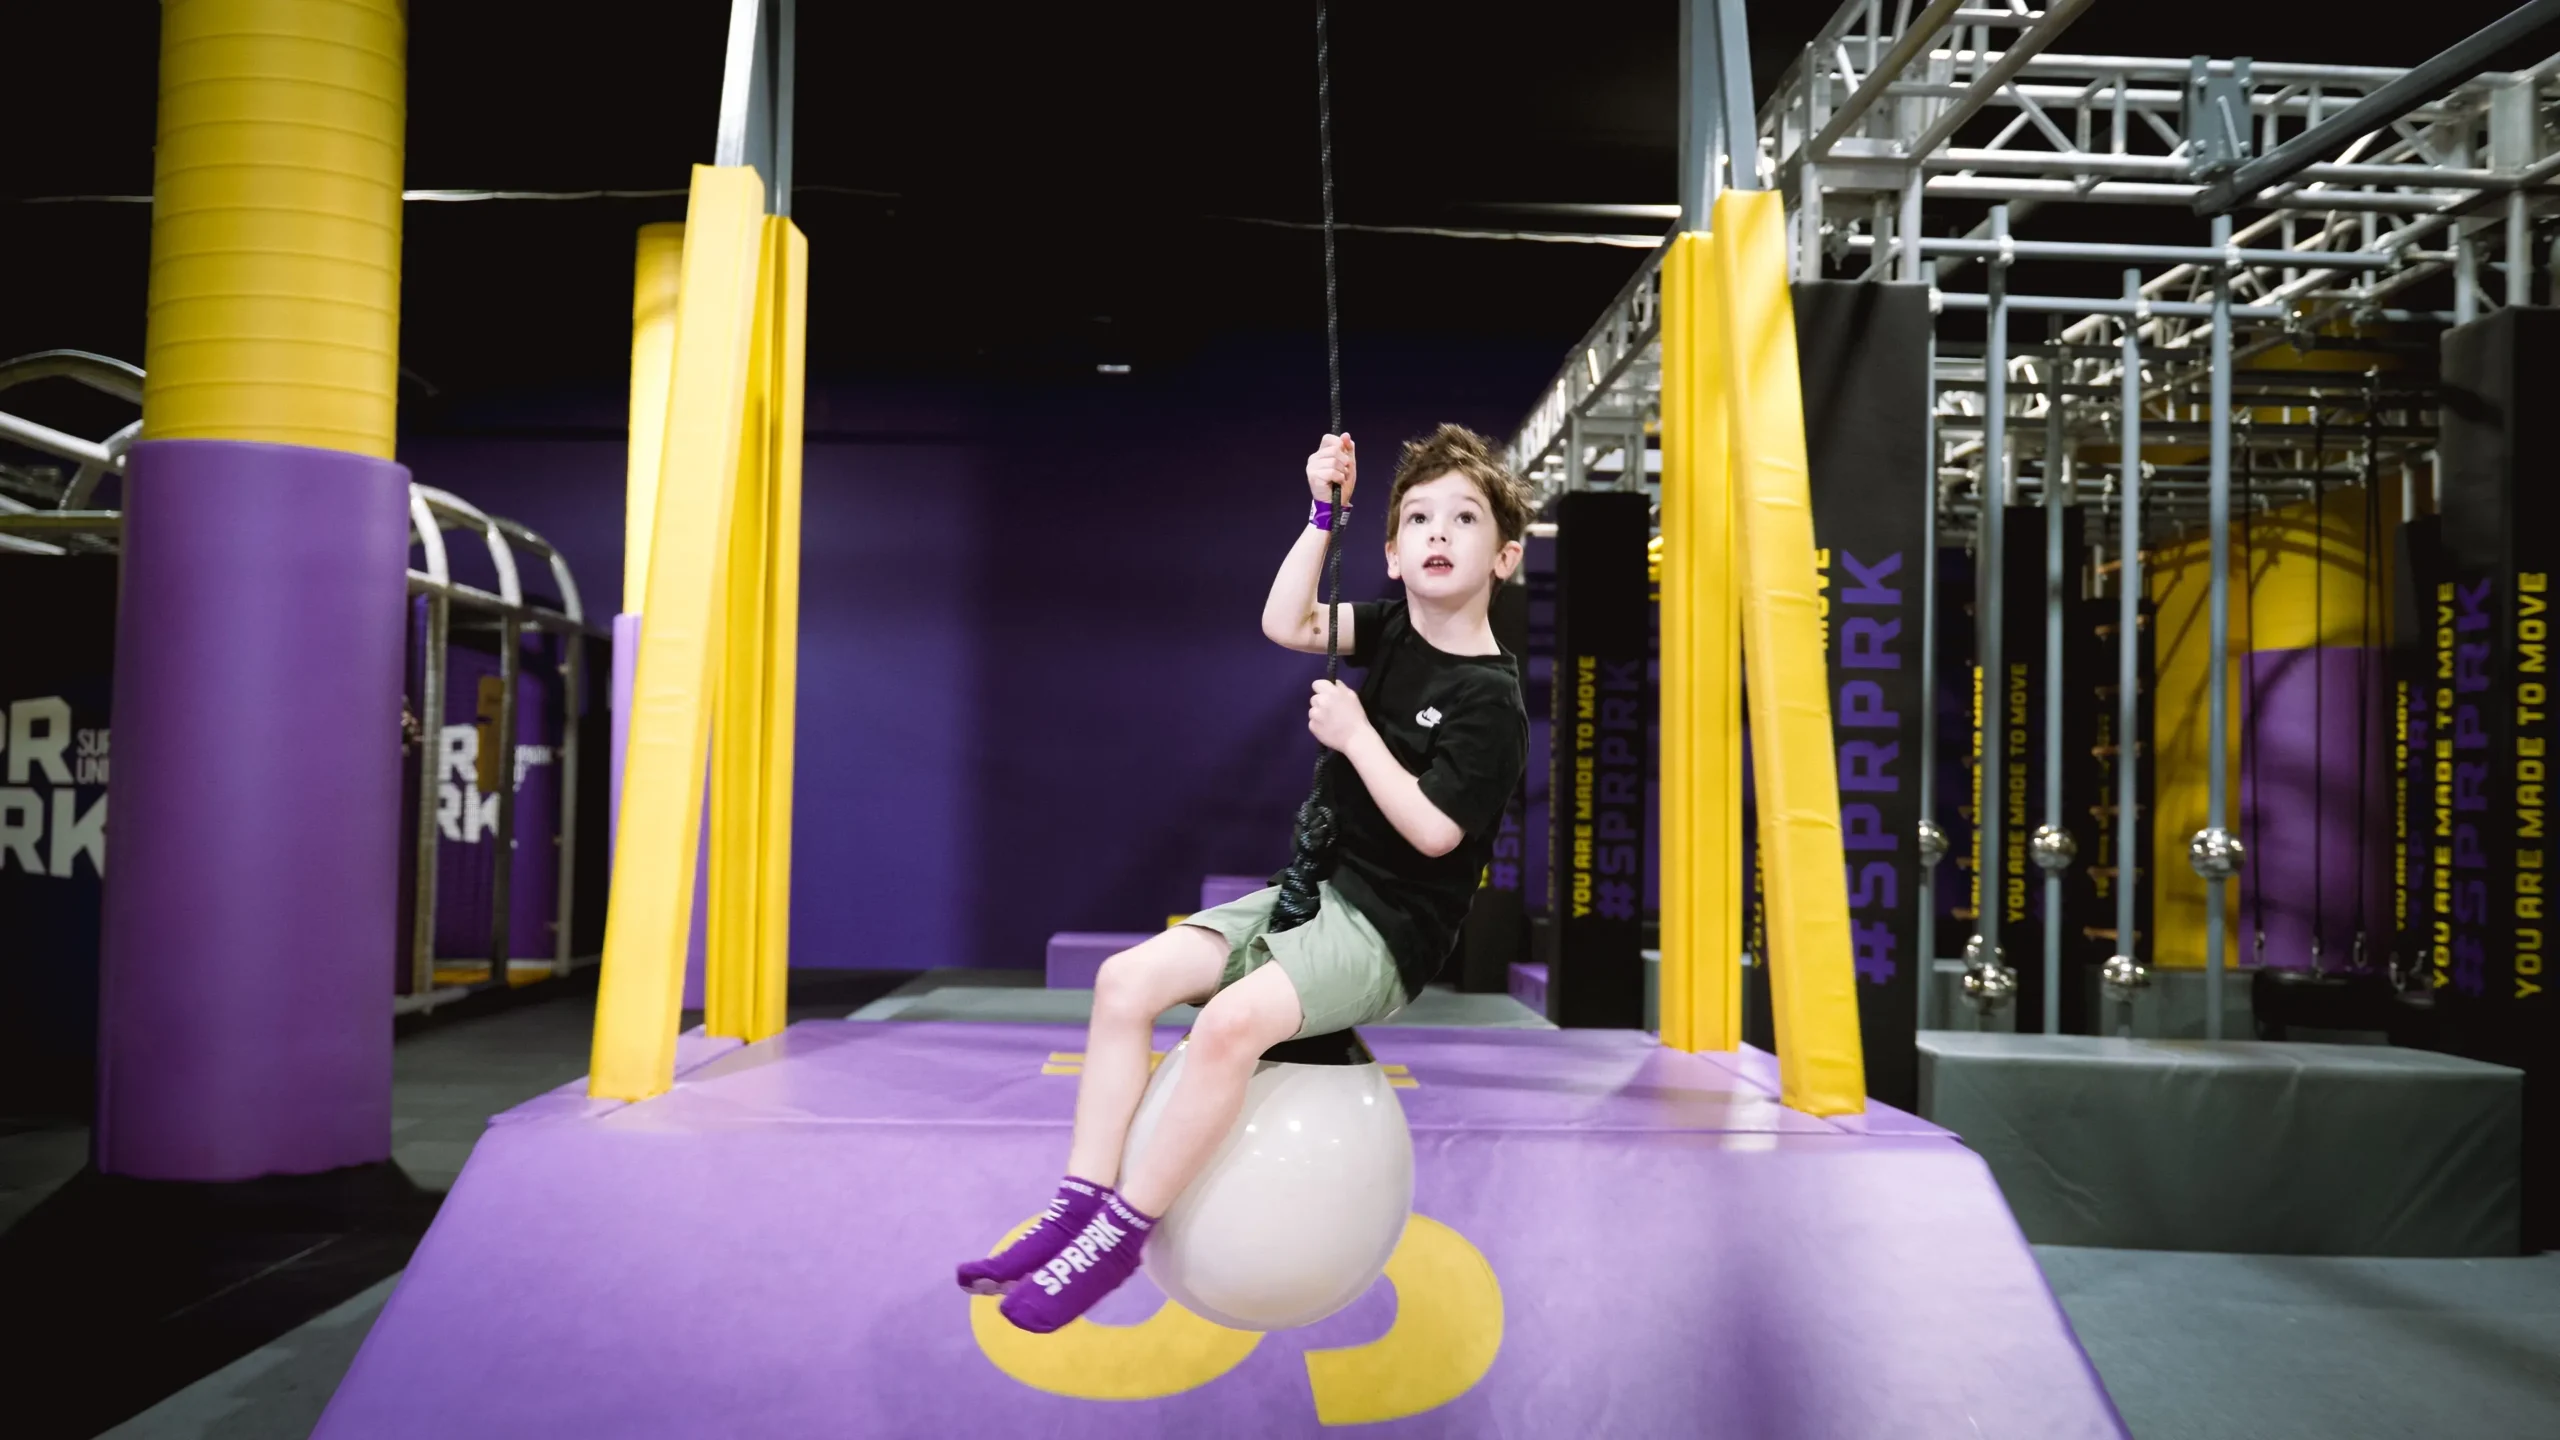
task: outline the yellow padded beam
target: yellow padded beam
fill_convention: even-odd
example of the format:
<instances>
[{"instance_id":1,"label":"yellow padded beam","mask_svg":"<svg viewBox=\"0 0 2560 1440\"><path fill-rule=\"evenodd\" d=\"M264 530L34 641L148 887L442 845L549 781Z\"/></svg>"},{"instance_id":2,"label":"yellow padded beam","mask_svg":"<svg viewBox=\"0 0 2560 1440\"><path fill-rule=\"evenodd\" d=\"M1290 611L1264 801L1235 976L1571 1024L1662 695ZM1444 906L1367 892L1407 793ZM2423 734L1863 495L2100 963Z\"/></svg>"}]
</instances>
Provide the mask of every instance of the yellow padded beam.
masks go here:
<instances>
[{"instance_id":1,"label":"yellow padded beam","mask_svg":"<svg viewBox=\"0 0 2560 1440\"><path fill-rule=\"evenodd\" d=\"M799 477L805 323L805 240L787 219L765 221L749 386L742 418L739 475L724 584L724 657L715 728L711 900L706 977L706 1033L755 1041L779 1031L786 1021L792 719L795 697Z\"/></svg>"},{"instance_id":2,"label":"yellow padded beam","mask_svg":"<svg viewBox=\"0 0 2560 1440\"><path fill-rule=\"evenodd\" d=\"M748 1039L752 1024L758 932L766 649L764 645L765 553L769 500L770 401L773 384L773 262L770 229L759 235L757 284L747 386L739 418L740 439L726 555L720 572L721 659L712 730L712 784L704 1027L708 1035Z\"/></svg>"},{"instance_id":3,"label":"yellow padded beam","mask_svg":"<svg viewBox=\"0 0 2560 1440\"><path fill-rule=\"evenodd\" d=\"M1661 371L1660 414L1662 457L1658 573L1660 868L1658 999L1659 1039L1669 1047L1695 1053L1699 1027L1689 831L1695 821L1690 778L1691 621L1689 595L1695 589L1694 565L1682 528L1691 500L1696 439L1690 394L1695 374L1686 256L1695 236L1686 233L1674 238L1661 274Z\"/></svg>"},{"instance_id":4,"label":"yellow padded beam","mask_svg":"<svg viewBox=\"0 0 2560 1440\"><path fill-rule=\"evenodd\" d=\"M1784 1104L1814 1116L1862 1112L1865 1093L1828 690L1824 604L1811 519L1800 375L1786 263L1782 201L1775 192L1727 191L1715 202L1711 248L1723 310L1721 329L1742 577L1744 644L1768 915L1771 986Z\"/></svg>"},{"instance_id":5,"label":"yellow padded beam","mask_svg":"<svg viewBox=\"0 0 2560 1440\"><path fill-rule=\"evenodd\" d=\"M634 1101L664 1092L672 1079L714 687L720 672L720 571L726 555L749 373L763 224L762 182L750 167L696 166L690 188L665 441L626 754L624 790L608 913L589 1094Z\"/></svg>"},{"instance_id":6,"label":"yellow padded beam","mask_svg":"<svg viewBox=\"0 0 2560 1440\"><path fill-rule=\"evenodd\" d=\"M640 227L636 248L626 498L625 566L622 611L639 614L645 598L651 538L662 461L681 271L684 226L676 221Z\"/></svg>"},{"instance_id":7,"label":"yellow padded beam","mask_svg":"<svg viewBox=\"0 0 2560 1440\"><path fill-rule=\"evenodd\" d=\"M1715 287L1706 233L1689 233L1675 240L1663 271L1662 730L1661 1038L1666 1045L1687 1051L1735 1049L1740 1043L1741 815L1739 698L1735 649L1740 637L1733 569L1730 480Z\"/></svg>"},{"instance_id":8,"label":"yellow padded beam","mask_svg":"<svg viewBox=\"0 0 2560 1440\"><path fill-rule=\"evenodd\" d=\"M749 1040L779 1032L786 1023L796 715L796 674L805 370L807 241L786 217L767 220L768 262L773 272L771 341L774 347L768 408L772 434L767 446L769 494L765 555L764 641L766 647L761 819L762 823L758 944Z\"/></svg>"}]
</instances>

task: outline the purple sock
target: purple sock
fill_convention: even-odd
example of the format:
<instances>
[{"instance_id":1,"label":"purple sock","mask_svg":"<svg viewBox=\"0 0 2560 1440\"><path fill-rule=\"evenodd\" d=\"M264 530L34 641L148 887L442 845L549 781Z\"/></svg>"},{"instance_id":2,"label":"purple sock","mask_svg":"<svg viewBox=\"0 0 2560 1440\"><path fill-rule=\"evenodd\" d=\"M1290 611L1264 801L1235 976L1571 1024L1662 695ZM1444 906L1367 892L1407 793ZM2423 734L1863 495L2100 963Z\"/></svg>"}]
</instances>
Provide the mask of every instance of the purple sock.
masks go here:
<instances>
[{"instance_id":1,"label":"purple sock","mask_svg":"<svg viewBox=\"0 0 2560 1440\"><path fill-rule=\"evenodd\" d=\"M959 1286L976 1294L1003 1294L1028 1273L1055 1256L1073 1235L1080 1231L1101 1206L1107 1188L1068 1175L1044 1211L1038 1223L995 1255L963 1263L956 1268Z\"/></svg>"},{"instance_id":2,"label":"purple sock","mask_svg":"<svg viewBox=\"0 0 2560 1440\"><path fill-rule=\"evenodd\" d=\"M1155 1220L1132 1209L1115 1193L1110 1193L1099 1210L1044 1264L1033 1267L1002 1302L1003 1317L1020 1329L1034 1333L1050 1333L1075 1320L1127 1280L1138 1267L1142 1249Z\"/></svg>"}]
</instances>

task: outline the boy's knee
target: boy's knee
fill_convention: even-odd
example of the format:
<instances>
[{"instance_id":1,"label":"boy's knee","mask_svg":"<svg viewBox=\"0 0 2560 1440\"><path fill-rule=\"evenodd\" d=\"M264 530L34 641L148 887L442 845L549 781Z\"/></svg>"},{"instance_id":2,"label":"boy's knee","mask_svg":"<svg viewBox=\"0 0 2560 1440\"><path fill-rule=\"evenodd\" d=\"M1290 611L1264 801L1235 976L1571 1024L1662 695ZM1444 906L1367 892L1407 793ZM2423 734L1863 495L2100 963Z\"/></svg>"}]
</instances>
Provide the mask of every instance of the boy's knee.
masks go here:
<instances>
[{"instance_id":1,"label":"boy's knee","mask_svg":"<svg viewBox=\"0 0 2560 1440\"><path fill-rule=\"evenodd\" d=\"M1250 995L1231 989L1214 998L1201 1012L1189 1036L1194 1049L1206 1056L1222 1059L1252 1059L1287 1035L1273 1033L1282 1022L1271 1006L1257 1004Z\"/></svg>"},{"instance_id":2,"label":"boy's knee","mask_svg":"<svg viewBox=\"0 0 2560 1440\"><path fill-rule=\"evenodd\" d=\"M1146 1002L1146 981L1144 960L1134 950L1118 952L1106 958L1098 968L1095 981L1095 1005L1097 1009L1116 1010L1143 1008Z\"/></svg>"}]
</instances>

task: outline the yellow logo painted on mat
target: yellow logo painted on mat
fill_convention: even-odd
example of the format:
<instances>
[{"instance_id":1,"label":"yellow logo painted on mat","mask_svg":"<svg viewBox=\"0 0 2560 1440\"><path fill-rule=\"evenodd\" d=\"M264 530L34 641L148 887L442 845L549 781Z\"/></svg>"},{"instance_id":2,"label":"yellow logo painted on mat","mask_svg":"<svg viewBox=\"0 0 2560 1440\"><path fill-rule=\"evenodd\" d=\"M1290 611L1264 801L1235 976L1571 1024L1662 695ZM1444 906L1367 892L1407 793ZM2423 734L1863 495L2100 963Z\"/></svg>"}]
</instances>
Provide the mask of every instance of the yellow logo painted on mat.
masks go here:
<instances>
[{"instance_id":1,"label":"yellow logo painted on mat","mask_svg":"<svg viewBox=\"0 0 2560 1440\"><path fill-rule=\"evenodd\" d=\"M1379 1339L1358 1345L1308 1351L1303 1357L1319 1419L1326 1426L1374 1423L1428 1412L1463 1396L1488 1372L1500 1350L1505 1319L1499 1282L1487 1259L1455 1229L1414 1213L1384 1273L1397 1295L1397 1319ZM984 1355L1010 1378L1047 1393L1091 1400L1136 1400L1174 1395L1208 1384L1240 1365L1266 1337L1218 1326L1170 1300L1136 1326L1106 1326L1081 1318L1049 1336L1020 1332L1001 1318L996 1296L972 1297L970 1328ZM1010 1230L997 1249L1036 1224L1036 1217Z\"/></svg>"}]
</instances>

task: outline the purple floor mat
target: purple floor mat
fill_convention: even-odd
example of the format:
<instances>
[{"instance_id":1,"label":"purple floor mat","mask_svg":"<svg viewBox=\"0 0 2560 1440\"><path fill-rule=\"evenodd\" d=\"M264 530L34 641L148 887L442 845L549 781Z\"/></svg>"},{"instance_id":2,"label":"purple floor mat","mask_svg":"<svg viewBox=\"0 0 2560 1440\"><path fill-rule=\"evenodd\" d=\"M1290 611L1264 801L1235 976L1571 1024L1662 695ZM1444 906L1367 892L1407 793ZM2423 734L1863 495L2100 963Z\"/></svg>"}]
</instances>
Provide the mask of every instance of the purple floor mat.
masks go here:
<instances>
[{"instance_id":1,"label":"purple floor mat","mask_svg":"<svg viewBox=\"0 0 2560 1440\"><path fill-rule=\"evenodd\" d=\"M1057 1337L1022 1337L951 1285L952 1262L984 1251L1047 1198L1062 1160L1080 1031L1036 1025L821 1022L708 1061L659 1100L615 1109L514 1111L482 1141L321 1423L323 1440L363 1436L1295 1436L1345 1429L1391 1436L2077 1437L2125 1433L1982 1164L1943 1132L1896 1111L1825 1123L1779 1107L1755 1057L1682 1056L1625 1032L1366 1029L1381 1062L1406 1066L1414 1085L1400 1091L1415 1135L1417 1217L1387 1283L1316 1327L1251 1339L1173 1311L1143 1277Z\"/></svg>"}]
</instances>

